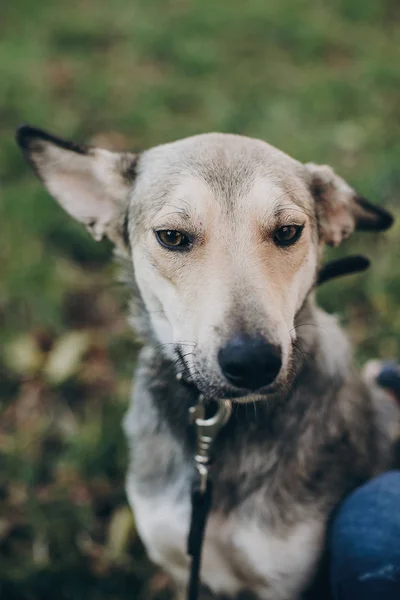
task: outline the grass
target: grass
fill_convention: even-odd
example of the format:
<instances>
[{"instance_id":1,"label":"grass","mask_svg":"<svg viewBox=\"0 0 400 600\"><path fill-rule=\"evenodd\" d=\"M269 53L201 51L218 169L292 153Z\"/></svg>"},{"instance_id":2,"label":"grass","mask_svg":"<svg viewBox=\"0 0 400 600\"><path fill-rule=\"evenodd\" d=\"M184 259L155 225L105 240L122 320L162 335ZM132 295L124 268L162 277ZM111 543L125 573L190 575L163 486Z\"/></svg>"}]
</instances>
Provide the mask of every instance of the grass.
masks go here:
<instances>
[{"instance_id":1,"label":"grass","mask_svg":"<svg viewBox=\"0 0 400 600\"><path fill-rule=\"evenodd\" d=\"M399 183L400 60L398 6L396 0L270 1L116 0L112 3L88 1L16 0L1 10L0 36L0 401L0 596L11 600L168 598L169 581L147 564L126 507L123 487L126 451L119 425L127 403L137 345L122 316L123 293L113 282L110 246L95 243L54 204L28 170L14 142L14 129L21 122L29 122L70 138L121 148L143 148L195 133L213 130L235 132L263 138L301 160L331 164L370 200L387 205L400 217L396 193ZM399 223L385 236L359 235L335 254L361 250L374 260L370 272L329 284L320 291L320 300L327 309L340 314L357 346L358 358L400 356L400 269Z\"/></svg>"}]
</instances>

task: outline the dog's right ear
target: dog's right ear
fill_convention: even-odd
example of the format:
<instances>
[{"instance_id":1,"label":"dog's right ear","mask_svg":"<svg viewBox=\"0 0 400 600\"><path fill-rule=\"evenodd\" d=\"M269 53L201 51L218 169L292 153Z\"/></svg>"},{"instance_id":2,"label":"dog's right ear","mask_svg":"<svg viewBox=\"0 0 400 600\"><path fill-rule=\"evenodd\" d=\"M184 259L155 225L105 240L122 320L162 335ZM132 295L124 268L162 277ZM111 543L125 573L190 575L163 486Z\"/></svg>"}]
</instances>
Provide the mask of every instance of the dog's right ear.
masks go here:
<instances>
[{"instance_id":1,"label":"dog's right ear","mask_svg":"<svg viewBox=\"0 0 400 600\"><path fill-rule=\"evenodd\" d=\"M127 236L124 226L129 194L133 187L136 171L137 155L125 152L121 153L80 145L60 139L42 130L25 125L18 129L16 136L17 141L24 154L48 190L69 214L84 224L97 241L106 236L119 246Z\"/></svg>"}]
</instances>

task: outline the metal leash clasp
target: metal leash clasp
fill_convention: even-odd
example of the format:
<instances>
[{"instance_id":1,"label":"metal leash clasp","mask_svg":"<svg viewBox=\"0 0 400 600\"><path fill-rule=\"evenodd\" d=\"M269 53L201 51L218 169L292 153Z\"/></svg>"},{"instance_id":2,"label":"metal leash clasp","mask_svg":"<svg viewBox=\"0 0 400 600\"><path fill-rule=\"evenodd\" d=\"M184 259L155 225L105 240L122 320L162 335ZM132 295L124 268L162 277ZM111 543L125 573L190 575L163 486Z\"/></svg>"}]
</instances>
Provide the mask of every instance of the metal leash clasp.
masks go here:
<instances>
[{"instance_id":1,"label":"metal leash clasp","mask_svg":"<svg viewBox=\"0 0 400 600\"><path fill-rule=\"evenodd\" d=\"M200 394L198 403L189 409L189 415L191 422L195 425L196 435L196 451L194 459L199 476L200 486L200 492L203 493L206 491L211 455L211 447L219 431L227 422L231 414L232 408L230 401L222 401L218 402L218 408L213 416L206 418L205 403L204 396Z\"/></svg>"}]
</instances>

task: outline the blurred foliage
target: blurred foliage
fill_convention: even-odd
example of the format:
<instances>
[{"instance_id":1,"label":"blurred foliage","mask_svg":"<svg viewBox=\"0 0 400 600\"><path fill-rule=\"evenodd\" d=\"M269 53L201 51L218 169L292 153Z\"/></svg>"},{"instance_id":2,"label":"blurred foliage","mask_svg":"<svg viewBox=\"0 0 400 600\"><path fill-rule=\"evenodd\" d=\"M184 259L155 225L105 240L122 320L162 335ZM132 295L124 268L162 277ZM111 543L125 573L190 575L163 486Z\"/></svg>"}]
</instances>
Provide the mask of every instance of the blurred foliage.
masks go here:
<instances>
[{"instance_id":1,"label":"blurred foliage","mask_svg":"<svg viewBox=\"0 0 400 600\"><path fill-rule=\"evenodd\" d=\"M110 147L139 149L203 131L236 132L263 138L301 160L330 163L369 199L389 205L398 216L400 87L399 4L394 0L280 0L239 2L230 0L115 0L111 3L89 0L15 0L0 7L0 529L0 597L8 600L169 598L169 580L146 562L127 507L123 489L126 454L120 423L127 404L137 345L122 316L123 293L113 281L110 246L96 243L47 196L22 159L13 140L17 123L29 122L68 137ZM400 223L385 236L359 235L334 254L362 251L374 261L369 273L326 284L319 294L323 306L341 315L357 347L360 362L371 356L399 356Z\"/></svg>"}]
</instances>

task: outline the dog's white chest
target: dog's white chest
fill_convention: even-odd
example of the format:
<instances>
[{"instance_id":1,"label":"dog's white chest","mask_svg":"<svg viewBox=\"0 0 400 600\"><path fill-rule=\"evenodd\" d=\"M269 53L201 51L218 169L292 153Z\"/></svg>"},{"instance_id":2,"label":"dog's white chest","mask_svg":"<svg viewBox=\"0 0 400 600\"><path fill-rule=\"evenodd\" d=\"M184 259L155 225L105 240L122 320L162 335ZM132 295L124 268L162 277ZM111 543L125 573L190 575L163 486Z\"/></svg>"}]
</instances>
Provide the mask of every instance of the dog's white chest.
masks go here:
<instances>
[{"instance_id":1,"label":"dog's white chest","mask_svg":"<svg viewBox=\"0 0 400 600\"><path fill-rule=\"evenodd\" d=\"M212 514L208 522L203 550L201 579L213 592L234 596L240 591L245 589L253 592L262 600L295 600L306 583L311 577L320 553L324 528L321 523L301 523L281 533L260 526L255 518L245 518L236 513L227 518ZM150 499L139 496L128 485L128 495L135 513L138 529L150 557L155 562L167 570L178 584L184 589L187 581L189 563L186 553L186 544L189 525L190 507L187 498L174 498L167 490L164 497Z\"/></svg>"}]
</instances>

